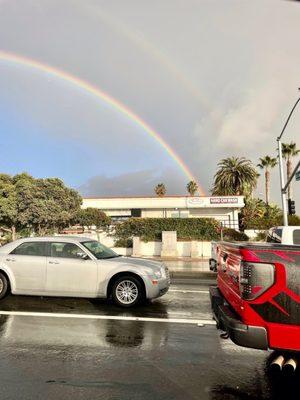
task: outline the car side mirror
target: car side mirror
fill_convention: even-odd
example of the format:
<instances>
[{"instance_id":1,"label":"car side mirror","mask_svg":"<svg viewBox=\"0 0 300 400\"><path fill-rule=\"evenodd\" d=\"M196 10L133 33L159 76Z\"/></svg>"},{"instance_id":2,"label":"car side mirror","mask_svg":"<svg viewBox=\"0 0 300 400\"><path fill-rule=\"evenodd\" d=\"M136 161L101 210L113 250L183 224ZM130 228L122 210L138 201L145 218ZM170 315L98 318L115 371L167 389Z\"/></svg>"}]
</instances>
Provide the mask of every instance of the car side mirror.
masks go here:
<instances>
[{"instance_id":1,"label":"car side mirror","mask_svg":"<svg viewBox=\"0 0 300 400\"><path fill-rule=\"evenodd\" d=\"M89 258L89 257L86 253L82 252L78 252L77 255L77 256L83 260L88 260Z\"/></svg>"}]
</instances>

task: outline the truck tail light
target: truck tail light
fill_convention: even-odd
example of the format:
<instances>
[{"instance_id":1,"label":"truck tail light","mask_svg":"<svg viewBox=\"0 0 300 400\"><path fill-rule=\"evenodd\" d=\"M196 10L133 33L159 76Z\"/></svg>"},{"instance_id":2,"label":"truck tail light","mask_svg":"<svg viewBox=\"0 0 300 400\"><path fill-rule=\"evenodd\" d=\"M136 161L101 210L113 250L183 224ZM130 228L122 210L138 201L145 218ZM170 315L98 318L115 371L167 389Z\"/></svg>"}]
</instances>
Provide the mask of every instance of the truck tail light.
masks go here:
<instances>
[{"instance_id":1,"label":"truck tail light","mask_svg":"<svg viewBox=\"0 0 300 400\"><path fill-rule=\"evenodd\" d=\"M262 263L244 262L244 260L241 264L240 273L240 288L241 294L243 299L248 300L253 300L257 298L264 293L274 284L275 278L275 274L274 265Z\"/></svg>"}]
</instances>

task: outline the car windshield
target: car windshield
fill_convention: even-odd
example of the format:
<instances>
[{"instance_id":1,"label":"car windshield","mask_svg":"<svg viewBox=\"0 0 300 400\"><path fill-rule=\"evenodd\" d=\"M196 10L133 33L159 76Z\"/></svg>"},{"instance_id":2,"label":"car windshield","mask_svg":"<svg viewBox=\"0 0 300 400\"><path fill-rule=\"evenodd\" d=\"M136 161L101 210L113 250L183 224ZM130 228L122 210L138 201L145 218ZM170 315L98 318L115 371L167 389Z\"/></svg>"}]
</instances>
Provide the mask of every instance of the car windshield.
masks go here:
<instances>
[{"instance_id":1,"label":"car windshield","mask_svg":"<svg viewBox=\"0 0 300 400\"><path fill-rule=\"evenodd\" d=\"M119 255L99 242L97 241L85 241L87 242L82 242L82 245L88 249L97 259L106 259L111 258L120 257Z\"/></svg>"}]
</instances>

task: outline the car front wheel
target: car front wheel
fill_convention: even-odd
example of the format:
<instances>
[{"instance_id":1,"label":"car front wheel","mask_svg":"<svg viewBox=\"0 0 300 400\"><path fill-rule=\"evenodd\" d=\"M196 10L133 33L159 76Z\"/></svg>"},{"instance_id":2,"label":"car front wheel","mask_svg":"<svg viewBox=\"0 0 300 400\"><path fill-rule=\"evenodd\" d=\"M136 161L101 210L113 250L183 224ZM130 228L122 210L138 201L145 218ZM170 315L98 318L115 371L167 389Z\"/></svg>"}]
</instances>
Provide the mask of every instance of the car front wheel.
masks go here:
<instances>
[{"instance_id":1,"label":"car front wheel","mask_svg":"<svg viewBox=\"0 0 300 400\"><path fill-rule=\"evenodd\" d=\"M125 276L118 278L115 282L113 286L112 295L114 302L118 305L124 307L131 307L139 303L143 300L144 296L143 289L142 285L139 280L131 276Z\"/></svg>"}]
</instances>

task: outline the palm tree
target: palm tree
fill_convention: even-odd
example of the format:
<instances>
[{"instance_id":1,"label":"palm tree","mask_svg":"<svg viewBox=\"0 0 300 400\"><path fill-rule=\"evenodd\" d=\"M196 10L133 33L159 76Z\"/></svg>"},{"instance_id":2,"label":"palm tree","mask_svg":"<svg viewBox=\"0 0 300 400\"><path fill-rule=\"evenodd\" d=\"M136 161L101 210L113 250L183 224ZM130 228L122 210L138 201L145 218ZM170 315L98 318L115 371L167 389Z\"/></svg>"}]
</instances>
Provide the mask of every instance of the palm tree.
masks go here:
<instances>
[{"instance_id":1,"label":"palm tree","mask_svg":"<svg viewBox=\"0 0 300 400\"><path fill-rule=\"evenodd\" d=\"M300 150L296 148L296 143L294 142L289 143L291 144L283 143L282 144L282 154L285 159L286 159L287 175L287 179L288 181L292 173L292 157L293 157L299 154ZM291 183L288 188L288 198L291 199L292 197L292 190Z\"/></svg>"},{"instance_id":2,"label":"palm tree","mask_svg":"<svg viewBox=\"0 0 300 400\"><path fill-rule=\"evenodd\" d=\"M165 196L166 192L166 188L164 184L163 183L159 183L155 188L155 192L158 197L161 197Z\"/></svg>"},{"instance_id":3,"label":"palm tree","mask_svg":"<svg viewBox=\"0 0 300 400\"><path fill-rule=\"evenodd\" d=\"M222 159L218 164L218 169L214 177L214 183L212 191L212 195L245 195L250 196L256 186L258 177L259 175L251 161L243 157L228 157L230 158Z\"/></svg>"},{"instance_id":4,"label":"palm tree","mask_svg":"<svg viewBox=\"0 0 300 400\"><path fill-rule=\"evenodd\" d=\"M275 167L277 164L277 158L273 157L271 157L267 155L267 156L264 157L259 159L261 161L260 162L257 166L265 171L265 194L266 204L269 205L269 201L270 183L270 169Z\"/></svg>"},{"instance_id":5,"label":"palm tree","mask_svg":"<svg viewBox=\"0 0 300 400\"><path fill-rule=\"evenodd\" d=\"M190 181L187 185L186 187L188 192L191 195L189 196L194 196L198 190L198 184L194 181Z\"/></svg>"}]
</instances>

